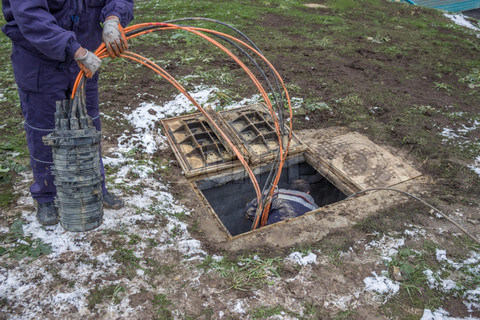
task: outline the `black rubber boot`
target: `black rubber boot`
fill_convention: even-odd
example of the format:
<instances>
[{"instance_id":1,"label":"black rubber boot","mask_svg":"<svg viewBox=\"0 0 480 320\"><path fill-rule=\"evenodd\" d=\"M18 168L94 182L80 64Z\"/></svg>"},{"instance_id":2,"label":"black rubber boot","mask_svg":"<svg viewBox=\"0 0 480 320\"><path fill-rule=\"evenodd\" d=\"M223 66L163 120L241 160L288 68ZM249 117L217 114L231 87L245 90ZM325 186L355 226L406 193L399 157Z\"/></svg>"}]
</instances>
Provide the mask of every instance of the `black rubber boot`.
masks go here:
<instances>
[{"instance_id":1,"label":"black rubber boot","mask_svg":"<svg viewBox=\"0 0 480 320\"><path fill-rule=\"evenodd\" d=\"M44 203L37 203L37 219L40 224L45 225L54 225L58 223L59 219L59 217L57 209L55 206L53 200L52 202Z\"/></svg>"},{"instance_id":2,"label":"black rubber boot","mask_svg":"<svg viewBox=\"0 0 480 320\"><path fill-rule=\"evenodd\" d=\"M108 192L104 194L103 195L103 204L105 208L119 209L123 207L124 206L124 202L120 197Z\"/></svg>"}]
</instances>

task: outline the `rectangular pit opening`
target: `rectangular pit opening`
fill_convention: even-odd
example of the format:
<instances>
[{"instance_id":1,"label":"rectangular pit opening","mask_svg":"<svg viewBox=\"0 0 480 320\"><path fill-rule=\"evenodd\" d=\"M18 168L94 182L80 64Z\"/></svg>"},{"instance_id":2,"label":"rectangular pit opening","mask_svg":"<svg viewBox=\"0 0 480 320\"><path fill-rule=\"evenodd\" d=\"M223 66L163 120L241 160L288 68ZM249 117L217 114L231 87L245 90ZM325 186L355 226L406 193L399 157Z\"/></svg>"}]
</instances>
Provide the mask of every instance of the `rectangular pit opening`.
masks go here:
<instances>
[{"instance_id":1,"label":"rectangular pit opening","mask_svg":"<svg viewBox=\"0 0 480 320\"><path fill-rule=\"evenodd\" d=\"M241 169L198 180L194 182L220 222L221 222L230 236L236 236L244 233L250 231L252 222L244 217L244 209L246 204L255 197L255 193L252 183L243 169ZM288 189L290 184L297 179L303 179L310 183L311 187L311 194L318 206L322 207L345 199L346 195L314 168L305 157L302 155L288 159L284 166L279 184L279 188ZM255 169L255 174L261 188L263 187L267 179L272 164L268 164Z\"/></svg>"}]
</instances>

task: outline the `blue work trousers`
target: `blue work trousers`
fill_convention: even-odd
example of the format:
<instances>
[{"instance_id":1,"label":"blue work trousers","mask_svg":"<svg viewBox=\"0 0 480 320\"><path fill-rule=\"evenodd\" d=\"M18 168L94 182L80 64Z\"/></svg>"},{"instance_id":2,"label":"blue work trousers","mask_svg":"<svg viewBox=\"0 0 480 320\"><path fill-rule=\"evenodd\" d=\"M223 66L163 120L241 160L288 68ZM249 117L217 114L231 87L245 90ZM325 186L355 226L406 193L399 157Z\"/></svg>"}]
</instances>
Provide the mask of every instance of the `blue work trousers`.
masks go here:
<instances>
[{"instance_id":1,"label":"blue work trousers","mask_svg":"<svg viewBox=\"0 0 480 320\"><path fill-rule=\"evenodd\" d=\"M75 61L67 67L57 62L44 60L32 54L20 47L14 45L12 52L12 63L20 97L22 111L25 121L24 125L30 156L30 162L35 182L30 187L31 196L40 203L52 202L56 194L56 188L54 184L54 177L50 171L53 164L51 147L44 144L41 138L52 132L54 128L54 114L56 110L56 101L64 100L69 98L79 69ZM98 96L98 74L86 81L86 96L87 110L97 130L101 131L101 125L99 117ZM103 193L106 193L104 167L100 156Z\"/></svg>"}]
</instances>

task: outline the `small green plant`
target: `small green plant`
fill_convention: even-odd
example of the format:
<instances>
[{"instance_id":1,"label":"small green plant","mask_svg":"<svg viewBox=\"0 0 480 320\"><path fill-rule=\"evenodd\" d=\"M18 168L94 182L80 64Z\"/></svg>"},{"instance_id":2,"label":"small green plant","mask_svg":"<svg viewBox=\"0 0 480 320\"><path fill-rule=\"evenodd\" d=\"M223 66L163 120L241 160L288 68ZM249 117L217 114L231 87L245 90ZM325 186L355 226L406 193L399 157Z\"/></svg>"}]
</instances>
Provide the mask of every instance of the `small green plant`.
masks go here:
<instances>
[{"instance_id":1,"label":"small green plant","mask_svg":"<svg viewBox=\"0 0 480 320\"><path fill-rule=\"evenodd\" d=\"M333 109L324 102L313 102L309 103L306 103L304 108L310 111L330 111Z\"/></svg>"},{"instance_id":2,"label":"small green plant","mask_svg":"<svg viewBox=\"0 0 480 320\"><path fill-rule=\"evenodd\" d=\"M133 277L136 273L136 269L143 269L139 263L140 259L134 254L133 249L128 249L123 247L118 243L114 245L115 251L112 258L122 266L116 271L120 274L125 274L129 277Z\"/></svg>"},{"instance_id":3,"label":"small green plant","mask_svg":"<svg viewBox=\"0 0 480 320\"><path fill-rule=\"evenodd\" d=\"M385 36L378 34L374 37L367 37L366 39L371 42L380 44L383 43L391 41L391 40L390 36L387 35Z\"/></svg>"},{"instance_id":4,"label":"small green plant","mask_svg":"<svg viewBox=\"0 0 480 320\"><path fill-rule=\"evenodd\" d=\"M339 266L343 264L343 262L341 258L341 251L339 250L335 250L328 255L330 259L330 262L334 265L338 267Z\"/></svg>"},{"instance_id":5,"label":"small green plant","mask_svg":"<svg viewBox=\"0 0 480 320\"><path fill-rule=\"evenodd\" d=\"M284 314L286 310L283 306L277 305L273 307L266 307L264 306L258 307L250 312L251 315L253 319L265 319L275 315L279 315L283 312Z\"/></svg>"},{"instance_id":6,"label":"small green plant","mask_svg":"<svg viewBox=\"0 0 480 320\"><path fill-rule=\"evenodd\" d=\"M159 317L159 319L164 319L166 320L173 319L173 315L171 311L167 308L174 304L169 300L168 300L166 295L164 294L155 294L153 298L152 303L155 308L157 313Z\"/></svg>"},{"instance_id":7,"label":"small green plant","mask_svg":"<svg viewBox=\"0 0 480 320\"><path fill-rule=\"evenodd\" d=\"M434 85L437 92L441 90L445 91L448 94L450 94L452 91L451 87L447 84L446 83L434 82Z\"/></svg>"},{"instance_id":8,"label":"small green plant","mask_svg":"<svg viewBox=\"0 0 480 320\"><path fill-rule=\"evenodd\" d=\"M91 290L89 294L86 298L87 298L88 304L87 303L88 308L92 310L96 305L101 303L106 300L113 304L118 304L122 301L123 297L122 291L124 294L126 291L124 287L120 284L116 285L111 285L101 288L97 286L92 290Z\"/></svg>"},{"instance_id":9,"label":"small green plant","mask_svg":"<svg viewBox=\"0 0 480 320\"><path fill-rule=\"evenodd\" d=\"M471 73L459 79L459 82L463 84L466 84L469 88L473 89L479 87L480 87L480 70L476 68L473 68Z\"/></svg>"},{"instance_id":10,"label":"small green plant","mask_svg":"<svg viewBox=\"0 0 480 320\"><path fill-rule=\"evenodd\" d=\"M337 313L335 317L332 319L336 320L339 320L353 318L357 315L357 312L353 310L344 310L346 311L341 311Z\"/></svg>"},{"instance_id":11,"label":"small green plant","mask_svg":"<svg viewBox=\"0 0 480 320\"><path fill-rule=\"evenodd\" d=\"M117 285L114 289L112 294L111 303L114 304L119 304L122 299L122 294L121 296L122 291L124 294L126 291L124 287L120 285Z\"/></svg>"},{"instance_id":12,"label":"small green plant","mask_svg":"<svg viewBox=\"0 0 480 320\"><path fill-rule=\"evenodd\" d=\"M34 239L30 236L25 236L23 230L24 220L16 220L10 227L9 232L0 236L0 244L2 245L0 248L0 256L7 255L11 258L19 260L28 257L34 259L46 254L52 253L52 249L50 245L46 244L41 239Z\"/></svg>"},{"instance_id":13,"label":"small green plant","mask_svg":"<svg viewBox=\"0 0 480 320\"><path fill-rule=\"evenodd\" d=\"M273 284L273 277L280 277L277 270L280 262L280 258L273 258L261 259L257 255L241 258L237 261L233 261L225 258L215 260L209 255L200 265L196 266L205 270L212 269L218 272L227 282L229 287L226 289L234 289L242 291L252 291L257 289L266 284Z\"/></svg>"},{"instance_id":14,"label":"small green plant","mask_svg":"<svg viewBox=\"0 0 480 320\"><path fill-rule=\"evenodd\" d=\"M313 44L317 47L324 48L324 49L330 47L332 42L330 38L328 37L321 37L323 38L314 40Z\"/></svg>"},{"instance_id":15,"label":"small green plant","mask_svg":"<svg viewBox=\"0 0 480 320\"><path fill-rule=\"evenodd\" d=\"M344 106L362 106L364 105L364 101L357 95L348 95L348 96L344 98L340 98L334 101Z\"/></svg>"}]
</instances>

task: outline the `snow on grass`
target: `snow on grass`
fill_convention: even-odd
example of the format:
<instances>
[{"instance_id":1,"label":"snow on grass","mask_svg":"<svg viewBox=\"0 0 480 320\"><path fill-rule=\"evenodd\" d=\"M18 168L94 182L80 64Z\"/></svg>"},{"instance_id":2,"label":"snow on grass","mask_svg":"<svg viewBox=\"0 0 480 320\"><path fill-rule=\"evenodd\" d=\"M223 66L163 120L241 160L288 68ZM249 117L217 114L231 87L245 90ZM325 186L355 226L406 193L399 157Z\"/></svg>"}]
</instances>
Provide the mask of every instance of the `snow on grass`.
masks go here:
<instances>
[{"instance_id":1,"label":"snow on grass","mask_svg":"<svg viewBox=\"0 0 480 320\"><path fill-rule=\"evenodd\" d=\"M298 265L305 266L308 264L316 264L317 262L317 255L311 252L307 254L303 254L299 252L293 252L284 260L288 261L292 261Z\"/></svg>"},{"instance_id":2,"label":"snow on grass","mask_svg":"<svg viewBox=\"0 0 480 320\"><path fill-rule=\"evenodd\" d=\"M237 300L232 306L232 311L239 314L246 314L246 310L244 308L244 301L241 300Z\"/></svg>"},{"instance_id":3,"label":"snow on grass","mask_svg":"<svg viewBox=\"0 0 480 320\"><path fill-rule=\"evenodd\" d=\"M66 252L71 252L88 251L92 249L89 243L85 241L86 237L86 233L73 233L63 229L60 224L53 226L47 226L43 227L38 222L34 213L35 212L23 212L23 218L26 222L23 227L24 234L27 236L31 236L34 238L41 239L44 243L49 244L52 248L52 252L49 256L49 258L54 259L58 258L62 254Z\"/></svg>"},{"instance_id":4,"label":"snow on grass","mask_svg":"<svg viewBox=\"0 0 480 320\"><path fill-rule=\"evenodd\" d=\"M480 31L480 29L471 22L468 20L467 20L465 15L461 14L454 14L444 13L445 17L446 17L452 21L457 25L465 27L471 29L471 30Z\"/></svg>"},{"instance_id":5,"label":"snow on grass","mask_svg":"<svg viewBox=\"0 0 480 320\"><path fill-rule=\"evenodd\" d=\"M460 125L462 126L456 129L444 128L440 134L446 138L442 142L446 142L450 140L464 140L462 141L455 141L458 143L463 144L470 143L470 142L467 138L469 133L473 131L478 129L480 125L480 121L475 119L470 127L464 124Z\"/></svg>"},{"instance_id":6,"label":"snow on grass","mask_svg":"<svg viewBox=\"0 0 480 320\"><path fill-rule=\"evenodd\" d=\"M473 312L474 309L479 310L480 310L480 287L477 287L477 288L473 290L469 290L465 291L464 296L465 301L464 302L469 312Z\"/></svg>"},{"instance_id":7,"label":"snow on grass","mask_svg":"<svg viewBox=\"0 0 480 320\"><path fill-rule=\"evenodd\" d=\"M187 97L182 94L178 94L175 98L161 105L153 103L142 102L137 108L130 112L123 114L124 118L135 128L133 133L125 132L119 139L119 151L123 152L127 152L133 148L133 144L138 149L148 154L152 154L160 148L166 148L166 140L161 131L159 121L166 118L191 112L197 110L191 101ZM219 90L214 87L207 87L197 86L189 94L202 106L206 104L214 91Z\"/></svg>"},{"instance_id":8,"label":"snow on grass","mask_svg":"<svg viewBox=\"0 0 480 320\"><path fill-rule=\"evenodd\" d=\"M448 258L447 257L446 250L436 249L436 260L444 264L441 270L459 270L463 273L475 277L480 277L480 253L472 251L470 257L461 262L455 262ZM441 271L434 273L430 270L423 271L427 278L430 288L438 288L443 291L446 292L459 288L459 285L454 281L450 279L443 279L440 277ZM463 294L463 302L471 313L474 309L480 310L480 287L477 288L472 290L466 290Z\"/></svg>"},{"instance_id":9,"label":"snow on grass","mask_svg":"<svg viewBox=\"0 0 480 320\"><path fill-rule=\"evenodd\" d=\"M397 254L399 248L405 246L405 238L394 238L384 234L380 240L374 240L367 244L365 247L366 250L370 250L374 249L376 250L380 250L381 254L383 260L387 262L391 261L393 256Z\"/></svg>"},{"instance_id":10,"label":"snow on grass","mask_svg":"<svg viewBox=\"0 0 480 320\"><path fill-rule=\"evenodd\" d=\"M442 250L437 248L436 251L436 259L440 262L445 262L448 264L450 268L452 267L456 269L457 270L463 267L468 267L472 265L476 267L480 262L480 253L472 251L470 257L462 262L458 263L453 261L452 260L447 258L446 254L446 250Z\"/></svg>"},{"instance_id":11,"label":"snow on grass","mask_svg":"<svg viewBox=\"0 0 480 320\"><path fill-rule=\"evenodd\" d=\"M474 164L467 166L472 170L477 174L480 176L480 155L475 159Z\"/></svg>"},{"instance_id":12,"label":"snow on grass","mask_svg":"<svg viewBox=\"0 0 480 320\"><path fill-rule=\"evenodd\" d=\"M421 319L419 320L470 320L479 319L477 318L470 317L464 318L450 317L450 313L445 310L441 308L438 309L433 311L429 309L424 309L424 312Z\"/></svg>"},{"instance_id":13,"label":"snow on grass","mask_svg":"<svg viewBox=\"0 0 480 320\"><path fill-rule=\"evenodd\" d=\"M379 276L374 272L372 271L373 277L368 277L363 280L365 287L365 291L372 291L380 294L385 295L385 302L389 298L394 295L399 291L400 287L399 283L390 279L385 276Z\"/></svg>"},{"instance_id":14,"label":"snow on grass","mask_svg":"<svg viewBox=\"0 0 480 320\"><path fill-rule=\"evenodd\" d=\"M410 229L404 229L404 235L411 238L416 239L420 237L425 237L426 233L426 230L414 225L410 224L406 224L404 225Z\"/></svg>"},{"instance_id":15,"label":"snow on grass","mask_svg":"<svg viewBox=\"0 0 480 320\"><path fill-rule=\"evenodd\" d=\"M344 295L338 295L330 293L325 297L326 300L324 301L323 306L325 308L334 308L345 311L346 310L354 308L362 292L361 290L358 290L354 292L355 293Z\"/></svg>"},{"instance_id":16,"label":"snow on grass","mask_svg":"<svg viewBox=\"0 0 480 320\"><path fill-rule=\"evenodd\" d=\"M458 287L455 281L448 279L442 279L441 276L441 271L438 271L434 273L432 270L428 269L423 271L423 272L427 278L428 284L431 289L438 289L443 292L449 292L458 288Z\"/></svg>"},{"instance_id":17,"label":"snow on grass","mask_svg":"<svg viewBox=\"0 0 480 320\"><path fill-rule=\"evenodd\" d=\"M120 230L127 240L132 233L143 239L154 239L158 244L151 249L156 252L177 252L184 262L203 259L206 254L201 243L190 236L185 222L178 218L191 213L176 200L168 190L168 185L151 175L159 167L148 160L137 161L129 157L128 153L117 152L110 157L105 157L104 164L117 169L113 176L117 190L127 190L128 194L123 196L126 206L121 210L104 210L103 223L100 227L89 232L78 233L65 231L60 224L43 228L36 220L34 211L29 206L22 214L22 218L25 222L23 229L25 235L40 239L52 247L52 253L47 257L34 260L29 264L21 263L9 268L0 265L0 297L7 297L12 310L22 310L22 318L40 318L47 312L58 318L63 318L73 310L80 315L92 315L87 306L87 297L95 287L93 282L101 286L116 285L119 280L105 280L106 275L113 275L123 266L114 259L115 247L107 247L104 252L98 252L99 247L94 247L92 240L96 237L108 246L112 240L107 235L110 230ZM167 104L162 114L152 114L148 112L153 106L143 104L130 115L122 115L136 127L134 135L140 138L128 140L128 133L123 136L128 142L127 150L134 149L148 153L158 148L158 140L145 138L158 134L155 121L162 117L189 110L182 99L176 99ZM127 296L109 312L128 318L139 311L129 306ZM137 276L136 281L124 284L126 291L133 292L148 284L143 269L137 268L136 272ZM139 259L139 265L143 264L142 259L147 245L146 241L139 241L132 253ZM143 228L139 225L150 223L159 216L167 221L166 226L161 228ZM33 205L29 193L19 189L20 197L17 203ZM199 91L196 98L204 102L210 90ZM58 277L72 283L72 287L58 285ZM196 270L190 272L192 284L199 282ZM68 259L73 256L78 257L86 257L92 263ZM49 267L50 263L55 263L60 259L67 261L57 267ZM31 174L24 176L27 182L31 180ZM175 109L178 104L183 105L180 109ZM121 151L122 142L120 139L119 146ZM60 268L52 273L52 268ZM151 147L144 142L152 143Z\"/></svg>"},{"instance_id":18,"label":"snow on grass","mask_svg":"<svg viewBox=\"0 0 480 320\"><path fill-rule=\"evenodd\" d=\"M453 141L457 144L461 146L469 145L473 143L479 143L478 139L471 140L469 136L471 132L480 128L480 121L475 119L474 119L471 126L468 126L462 123L461 127L456 129L444 128L440 134L446 138L441 142L445 143ZM474 159L474 163L468 166L470 169L480 176L480 154Z\"/></svg>"}]
</instances>

